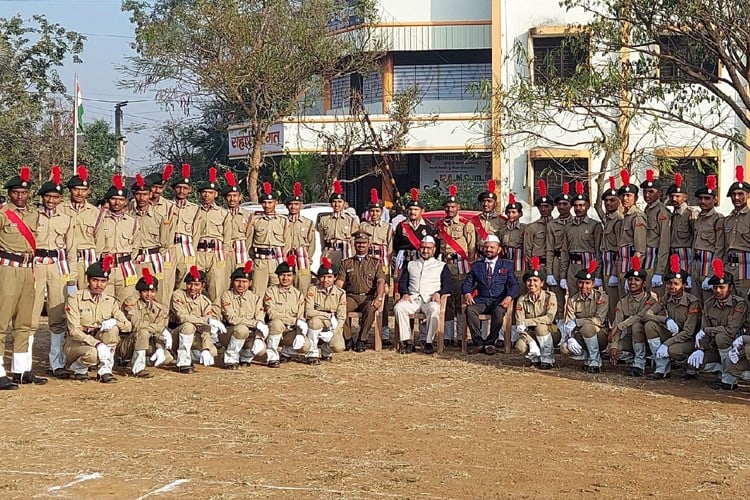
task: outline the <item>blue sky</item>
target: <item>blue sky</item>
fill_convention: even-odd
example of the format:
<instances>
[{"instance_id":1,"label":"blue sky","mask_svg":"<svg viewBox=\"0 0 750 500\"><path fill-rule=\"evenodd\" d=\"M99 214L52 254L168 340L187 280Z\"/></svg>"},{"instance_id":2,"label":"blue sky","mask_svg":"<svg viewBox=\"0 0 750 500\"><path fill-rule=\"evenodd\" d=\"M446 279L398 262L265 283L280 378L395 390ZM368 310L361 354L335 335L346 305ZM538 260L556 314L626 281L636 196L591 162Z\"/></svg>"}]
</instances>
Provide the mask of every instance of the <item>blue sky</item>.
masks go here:
<instances>
[{"instance_id":1,"label":"blue sky","mask_svg":"<svg viewBox=\"0 0 750 500\"><path fill-rule=\"evenodd\" d=\"M115 66L125 63L125 57L133 54L130 44L134 42L133 29L126 13L120 12L121 0L0 0L0 17L6 18L19 14L26 20L35 14L44 14L50 22L57 22L67 29L77 31L87 36L81 64L75 64L70 61L59 71L72 96L74 76L78 75L84 100L84 122L99 119L109 122L114 131L114 103L122 100L130 103L123 109L127 140L126 151L126 172L132 174L149 168L154 162L148 151L150 136L161 121L169 118L168 113L162 110L150 94L135 94L117 87L117 82L121 77ZM145 128L137 132L127 130L134 125Z\"/></svg>"}]
</instances>

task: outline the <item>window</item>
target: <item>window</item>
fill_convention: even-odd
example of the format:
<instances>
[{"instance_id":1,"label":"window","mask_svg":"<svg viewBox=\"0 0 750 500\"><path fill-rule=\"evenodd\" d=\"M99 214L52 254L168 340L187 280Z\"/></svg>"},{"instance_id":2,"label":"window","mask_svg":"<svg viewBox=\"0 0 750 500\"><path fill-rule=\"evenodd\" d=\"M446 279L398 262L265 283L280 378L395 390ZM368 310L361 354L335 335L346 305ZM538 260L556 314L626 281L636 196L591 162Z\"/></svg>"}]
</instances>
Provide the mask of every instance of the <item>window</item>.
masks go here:
<instances>
[{"instance_id":1,"label":"window","mask_svg":"<svg viewBox=\"0 0 750 500\"><path fill-rule=\"evenodd\" d=\"M719 162L717 156L703 156L699 157L694 156L690 157L660 157L661 163L668 163L670 172L666 173L660 175L662 189L665 193L669 186L674 183L674 177L676 173L680 173L683 178L682 184L688 195L688 204L692 206L698 206L698 199L694 195L696 190L706 185L706 177L711 174L716 175Z\"/></svg>"},{"instance_id":2,"label":"window","mask_svg":"<svg viewBox=\"0 0 750 500\"><path fill-rule=\"evenodd\" d=\"M331 108L334 109L348 108L350 104L351 90L351 75L346 75L338 77L332 79L330 88L331 96Z\"/></svg>"},{"instance_id":3,"label":"window","mask_svg":"<svg viewBox=\"0 0 750 500\"><path fill-rule=\"evenodd\" d=\"M666 83L688 83L692 80L718 82L719 68L718 57L705 47L690 41L686 35L664 35L657 40L661 56L658 63L659 77L660 81ZM688 70L701 76L693 78L687 74Z\"/></svg>"},{"instance_id":4,"label":"window","mask_svg":"<svg viewBox=\"0 0 750 500\"><path fill-rule=\"evenodd\" d=\"M380 72L373 72L364 75L362 79L362 96L364 104L381 103L383 99L383 80Z\"/></svg>"},{"instance_id":5,"label":"window","mask_svg":"<svg viewBox=\"0 0 750 500\"><path fill-rule=\"evenodd\" d=\"M589 159L586 157L536 157L533 151L529 153L534 176L532 201L538 196L536 189L537 181L543 179L547 185L548 196L555 198L562 194L562 184L568 181L571 195L575 195L575 185L576 181L581 181L584 185L584 192L589 195Z\"/></svg>"},{"instance_id":6,"label":"window","mask_svg":"<svg viewBox=\"0 0 750 500\"><path fill-rule=\"evenodd\" d=\"M382 103L383 91L382 76L380 72L374 72L363 75L358 73L354 73L342 76L332 79L331 84L331 109L340 109L351 110L354 104L353 100L356 93L361 94L363 103Z\"/></svg>"},{"instance_id":7,"label":"window","mask_svg":"<svg viewBox=\"0 0 750 500\"><path fill-rule=\"evenodd\" d=\"M532 35L533 53L533 81L537 84L543 84L555 79L569 79L582 72L588 72L590 46L588 37L563 34L552 36L536 36Z\"/></svg>"},{"instance_id":8,"label":"window","mask_svg":"<svg viewBox=\"0 0 750 500\"><path fill-rule=\"evenodd\" d=\"M469 89L470 84L476 83L491 78L491 63L478 63L476 64L435 64L413 65L402 65L394 67L394 91L398 93L416 85L423 99L428 100L453 100L476 99L476 97Z\"/></svg>"}]
</instances>

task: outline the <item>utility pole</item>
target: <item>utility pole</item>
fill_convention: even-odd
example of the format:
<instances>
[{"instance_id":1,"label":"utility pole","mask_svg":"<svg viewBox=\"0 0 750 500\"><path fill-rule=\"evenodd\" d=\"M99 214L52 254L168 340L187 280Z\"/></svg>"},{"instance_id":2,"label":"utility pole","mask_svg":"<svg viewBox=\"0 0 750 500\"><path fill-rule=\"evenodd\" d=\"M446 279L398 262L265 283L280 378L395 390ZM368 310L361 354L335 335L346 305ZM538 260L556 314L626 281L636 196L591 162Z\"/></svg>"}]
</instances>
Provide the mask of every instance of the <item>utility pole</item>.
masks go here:
<instances>
[{"instance_id":1,"label":"utility pole","mask_svg":"<svg viewBox=\"0 0 750 500\"><path fill-rule=\"evenodd\" d=\"M124 169L125 153L125 138L122 134L122 123L123 113L122 108L128 105L128 101L122 101L115 104L115 133L117 140L117 169L118 173L122 173Z\"/></svg>"}]
</instances>

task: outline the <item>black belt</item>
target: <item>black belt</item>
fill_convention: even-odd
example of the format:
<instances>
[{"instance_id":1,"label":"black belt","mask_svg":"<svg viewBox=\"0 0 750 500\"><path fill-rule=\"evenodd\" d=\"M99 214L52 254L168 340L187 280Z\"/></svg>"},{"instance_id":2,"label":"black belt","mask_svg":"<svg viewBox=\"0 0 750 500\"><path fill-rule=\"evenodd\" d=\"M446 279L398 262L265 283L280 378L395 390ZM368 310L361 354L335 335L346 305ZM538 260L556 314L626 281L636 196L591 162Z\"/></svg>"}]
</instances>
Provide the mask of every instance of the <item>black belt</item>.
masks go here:
<instances>
[{"instance_id":1,"label":"black belt","mask_svg":"<svg viewBox=\"0 0 750 500\"><path fill-rule=\"evenodd\" d=\"M111 255L115 260L115 263L120 264L131 261L131 255L129 254L114 254L108 253L110 254L105 254L101 256L99 262L103 262L103 258L107 255Z\"/></svg>"},{"instance_id":2,"label":"black belt","mask_svg":"<svg viewBox=\"0 0 750 500\"><path fill-rule=\"evenodd\" d=\"M151 247L153 248L143 249L139 249L138 251L138 255L152 254L156 254L160 252L160 247Z\"/></svg>"},{"instance_id":3,"label":"black belt","mask_svg":"<svg viewBox=\"0 0 750 500\"><path fill-rule=\"evenodd\" d=\"M544 265L547 262L546 257L536 257L539 259L539 263Z\"/></svg>"},{"instance_id":4,"label":"black belt","mask_svg":"<svg viewBox=\"0 0 750 500\"><path fill-rule=\"evenodd\" d=\"M330 241L326 243L326 249L335 250L343 250L344 248L344 243L342 242L338 242Z\"/></svg>"},{"instance_id":5,"label":"black belt","mask_svg":"<svg viewBox=\"0 0 750 500\"><path fill-rule=\"evenodd\" d=\"M561 250L554 250L553 253L554 257L561 257Z\"/></svg>"},{"instance_id":6,"label":"black belt","mask_svg":"<svg viewBox=\"0 0 750 500\"><path fill-rule=\"evenodd\" d=\"M727 262L733 264L739 264L740 260L738 255L736 254L728 254L727 257Z\"/></svg>"},{"instance_id":7,"label":"black belt","mask_svg":"<svg viewBox=\"0 0 750 500\"><path fill-rule=\"evenodd\" d=\"M36 257L45 258L55 258L59 257L58 250L54 250L36 249L34 253L35 258Z\"/></svg>"},{"instance_id":8,"label":"black belt","mask_svg":"<svg viewBox=\"0 0 750 500\"><path fill-rule=\"evenodd\" d=\"M264 248L254 247L254 253L257 255L269 255L273 256L277 253L276 252L275 248Z\"/></svg>"},{"instance_id":9,"label":"black belt","mask_svg":"<svg viewBox=\"0 0 750 500\"><path fill-rule=\"evenodd\" d=\"M0 259L6 259L15 262L23 264L27 264L32 262L34 254L30 253L21 253L17 254L4 251L0 251Z\"/></svg>"},{"instance_id":10,"label":"black belt","mask_svg":"<svg viewBox=\"0 0 750 500\"><path fill-rule=\"evenodd\" d=\"M581 253L569 253L570 261L575 263L579 263L583 262L583 257Z\"/></svg>"},{"instance_id":11,"label":"black belt","mask_svg":"<svg viewBox=\"0 0 750 500\"><path fill-rule=\"evenodd\" d=\"M197 246L197 250L201 251L201 250L205 251L206 250L212 250L216 248L216 242L214 241L200 241Z\"/></svg>"}]
</instances>

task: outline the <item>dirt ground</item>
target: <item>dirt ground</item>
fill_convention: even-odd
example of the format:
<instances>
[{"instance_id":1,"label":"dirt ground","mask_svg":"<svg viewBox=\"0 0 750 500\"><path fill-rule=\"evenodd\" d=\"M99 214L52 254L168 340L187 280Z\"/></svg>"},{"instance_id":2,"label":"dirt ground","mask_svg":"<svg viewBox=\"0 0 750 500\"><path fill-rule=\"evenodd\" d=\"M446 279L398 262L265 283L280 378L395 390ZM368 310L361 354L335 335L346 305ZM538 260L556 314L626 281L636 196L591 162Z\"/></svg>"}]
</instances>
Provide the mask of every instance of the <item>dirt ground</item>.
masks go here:
<instances>
[{"instance_id":1,"label":"dirt ground","mask_svg":"<svg viewBox=\"0 0 750 500\"><path fill-rule=\"evenodd\" d=\"M545 373L526 367L519 355L465 356L450 349L443 356L399 355L392 351L337 354L333 362L314 367L289 362L276 371L259 365L234 372L200 366L192 376L151 368L156 377L147 380L122 377L113 385L52 380L45 386L27 386L0 393L3 417L0 427L0 498L60 497L65 498L237 498L260 497L315 498L476 498L484 497L569 498L601 496L627 498L648 496L690 498L745 497L750 479L750 386L728 394L706 388L710 375L688 383L678 377L664 382L628 379L615 369L593 376L578 372L576 362L563 360L562 367ZM46 335L40 334L35 346L36 372L46 370Z\"/></svg>"}]
</instances>

